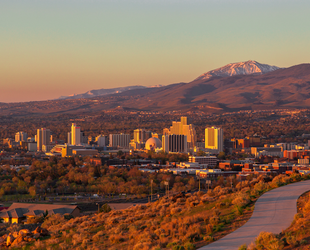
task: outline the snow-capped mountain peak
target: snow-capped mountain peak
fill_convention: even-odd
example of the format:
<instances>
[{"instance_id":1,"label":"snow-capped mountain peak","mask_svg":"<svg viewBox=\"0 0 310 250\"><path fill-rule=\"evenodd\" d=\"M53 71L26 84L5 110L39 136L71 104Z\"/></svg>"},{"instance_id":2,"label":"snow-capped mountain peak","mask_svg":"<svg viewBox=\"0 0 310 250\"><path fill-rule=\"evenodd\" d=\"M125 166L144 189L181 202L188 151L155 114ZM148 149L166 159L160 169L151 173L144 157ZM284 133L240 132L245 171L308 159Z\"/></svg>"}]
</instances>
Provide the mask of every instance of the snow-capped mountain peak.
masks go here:
<instances>
[{"instance_id":1,"label":"snow-capped mountain peak","mask_svg":"<svg viewBox=\"0 0 310 250\"><path fill-rule=\"evenodd\" d=\"M250 61L236 63L226 64L228 65L222 67L205 73L201 75L197 78L194 80L205 80L210 78L214 76L224 77L238 75L262 74L264 74L279 69L279 67L275 66L271 66L266 64L262 64L252 60L248 60Z\"/></svg>"}]
</instances>

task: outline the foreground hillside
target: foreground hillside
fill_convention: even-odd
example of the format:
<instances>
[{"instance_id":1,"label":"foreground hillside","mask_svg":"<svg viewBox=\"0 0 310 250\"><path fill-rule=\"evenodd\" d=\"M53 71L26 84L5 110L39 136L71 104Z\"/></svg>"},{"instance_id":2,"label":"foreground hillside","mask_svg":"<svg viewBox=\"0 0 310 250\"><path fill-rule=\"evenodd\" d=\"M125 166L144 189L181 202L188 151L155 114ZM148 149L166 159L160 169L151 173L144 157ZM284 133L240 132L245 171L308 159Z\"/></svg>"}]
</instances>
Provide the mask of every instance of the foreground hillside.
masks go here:
<instances>
[{"instance_id":1,"label":"foreground hillside","mask_svg":"<svg viewBox=\"0 0 310 250\"><path fill-rule=\"evenodd\" d=\"M217 186L216 188L205 193L199 192L192 194L181 194L169 198L165 197L156 202L137 206L122 211L108 211L107 207L103 208L103 212L67 220L61 215L48 216L42 225L50 233L49 237L40 239L31 243L21 241L20 246L25 246L25 249L137 249L195 249L218 239L240 227L251 215L254 207L254 203L259 196L266 191L307 177L301 177L297 173L289 177L282 175L276 177L270 182L266 183L262 177L241 183L234 188Z\"/></svg>"}]
</instances>

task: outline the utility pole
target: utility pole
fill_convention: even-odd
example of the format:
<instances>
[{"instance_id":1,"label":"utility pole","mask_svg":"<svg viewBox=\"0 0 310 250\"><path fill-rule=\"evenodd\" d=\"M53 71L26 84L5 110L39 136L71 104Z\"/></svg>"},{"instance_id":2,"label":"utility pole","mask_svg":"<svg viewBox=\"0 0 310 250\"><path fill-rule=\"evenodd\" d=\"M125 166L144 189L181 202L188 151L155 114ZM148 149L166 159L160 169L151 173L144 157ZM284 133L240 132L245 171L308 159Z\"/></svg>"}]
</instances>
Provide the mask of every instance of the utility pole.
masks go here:
<instances>
[{"instance_id":1,"label":"utility pole","mask_svg":"<svg viewBox=\"0 0 310 250\"><path fill-rule=\"evenodd\" d=\"M169 181L165 181L164 183L166 187L166 194L169 199Z\"/></svg>"},{"instance_id":2,"label":"utility pole","mask_svg":"<svg viewBox=\"0 0 310 250\"><path fill-rule=\"evenodd\" d=\"M211 184L211 180L206 180L206 184L208 184L208 192L209 190L209 184Z\"/></svg>"},{"instance_id":3,"label":"utility pole","mask_svg":"<svg viewBox=\"0 0 310 250\"><path fill-rule=\"evenodd\" d=\"M152 201L152 192L153 192L152 188L153 180L151 180L151 203Z\"/></svg>"},{"instance_id":4,"label":"utility pole","mask_svg":"<svg viewBox=\"0 0 310 250\"><path fill-rule=\"evenodd\" d=\"M95 204L98 206L98 215L100 211L100 206L99 208L100 204L98 203Z\"/></svg>"}]
</instances>

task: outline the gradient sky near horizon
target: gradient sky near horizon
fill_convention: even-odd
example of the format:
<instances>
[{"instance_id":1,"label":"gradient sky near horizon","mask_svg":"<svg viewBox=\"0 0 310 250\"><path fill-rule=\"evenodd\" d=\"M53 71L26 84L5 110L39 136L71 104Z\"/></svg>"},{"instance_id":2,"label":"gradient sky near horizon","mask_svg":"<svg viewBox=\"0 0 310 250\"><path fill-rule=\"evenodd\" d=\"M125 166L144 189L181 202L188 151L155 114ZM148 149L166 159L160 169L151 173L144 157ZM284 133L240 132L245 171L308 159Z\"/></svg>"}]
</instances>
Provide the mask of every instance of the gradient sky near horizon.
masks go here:
<instances>
[{"instance_id":1,"label":"gradient sky near horizon","mask_svg":"<svg viewBox=\"0 0 310 250\"><path fill-rule=\"evenodd\" d=\"M189 82L203 73L230 63L251 60L282 67L286 67L303 63L309 63L310 53L310 0L305 0L0 0L0 102L16 102L54 99L63 95L78 94L94 89L119 87L131 85L165 85L180 82Z\"/></svg>"}]
</instances>

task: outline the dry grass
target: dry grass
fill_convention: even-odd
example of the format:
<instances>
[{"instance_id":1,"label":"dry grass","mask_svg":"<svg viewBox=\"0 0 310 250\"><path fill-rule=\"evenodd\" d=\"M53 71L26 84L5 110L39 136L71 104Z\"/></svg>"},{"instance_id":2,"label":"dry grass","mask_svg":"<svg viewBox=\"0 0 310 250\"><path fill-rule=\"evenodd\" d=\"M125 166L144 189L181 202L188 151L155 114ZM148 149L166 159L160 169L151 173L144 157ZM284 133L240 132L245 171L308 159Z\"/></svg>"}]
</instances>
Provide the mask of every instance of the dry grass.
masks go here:
<instances>
[{"instance_id":1,"label":"dry grass","mask_svg":"<svg viewBox=\"0 0 310 250\"><path fill-rule=\"evenodd\" d=\"M284 176L279 176L269 183L264 183L260 178L253 182L243 182L234 189L219 186L207 193L203 192L183 195L174 199L165 197L151 204L141 205L124 210L90 215L71 219L67 221L59 215L50 216L43 224L51 233L54 238L37 244L45 244L46 249L56 245L56 249L172 249L180 249L185 248L194 249L208 244L213 241L218 239L235 230L244 224L252 214L255 200L265 191L276 186L293 181ZM288 241L294 245L295 238L300 243L304 234L302 231L297 235L292 236ZM307 220L301 216L295 219L297 224L309 227ZM281 247L281 243L270 237L271 247ZM241 213L235 210L237 206L242 209ZM308 204L303 210L309 211ZM261 242L267 237L262 236Z\"/></svg>"}]
</instances>

